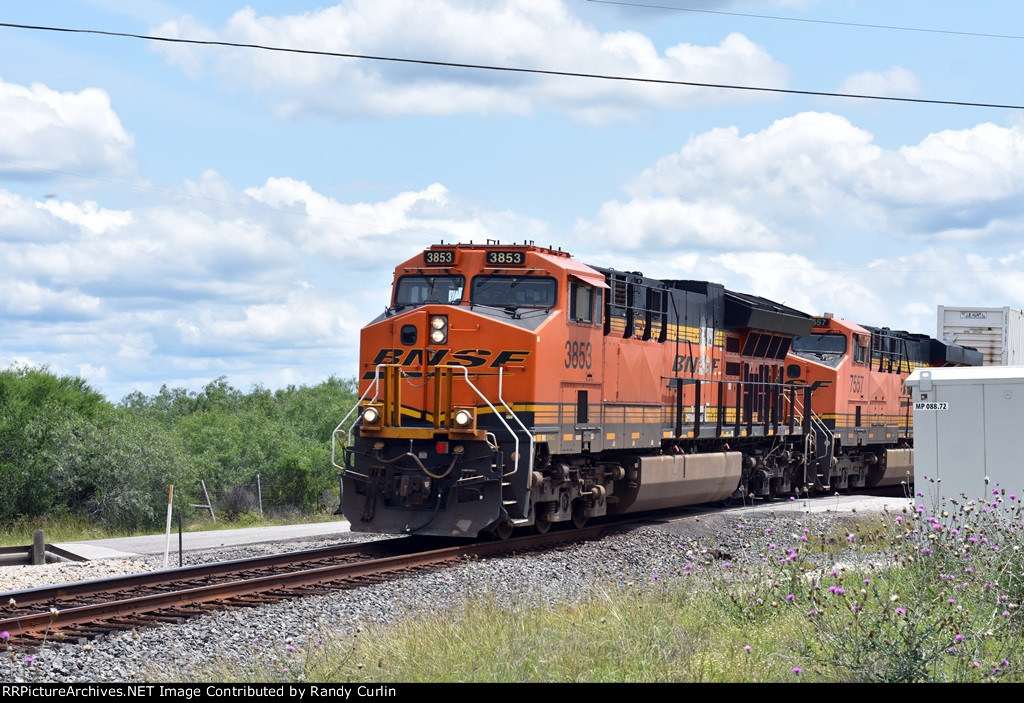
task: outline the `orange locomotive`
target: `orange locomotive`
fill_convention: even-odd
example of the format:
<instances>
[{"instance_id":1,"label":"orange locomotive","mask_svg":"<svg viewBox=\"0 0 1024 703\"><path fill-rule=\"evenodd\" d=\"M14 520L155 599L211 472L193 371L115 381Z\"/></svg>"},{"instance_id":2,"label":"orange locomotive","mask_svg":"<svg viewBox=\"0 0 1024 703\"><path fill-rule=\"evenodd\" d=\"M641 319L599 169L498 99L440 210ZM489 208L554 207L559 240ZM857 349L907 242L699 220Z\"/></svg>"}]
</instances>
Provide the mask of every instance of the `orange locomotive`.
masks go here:
<instances>
[{"instance_id":1,"label":"orange locomotive","mask_svg":"<svg viewBox=\"0 0 1024 703\"><path fill-rule=\"evenodd\" d=\"M734 496L764 496L827 485L835 467L844 468L834 439L819 440L833 418L815 418L811 402L825 401L822 380L838 368L789 353L794 340L812 337L811 317L766 299L729 291L717 283L650 279L639 274L586 266L561 251L527 244L513 245L436 245L396 267L391 306L361 331L360 396L354 422L341 421L334 436L344 447L341 508L356 531L474 537L485 530L504 537L521 525L545 532L554 523L582 524L590 517L730 499ZM894 458L881 454L872 464L884 468Z\"/></svg>"},{"instance_id":2,"label":"orange locomotive","mask_svg":"<svg viewBox=\"0 0 1024 703\"><path fill-rule=\"evenodd\" d=\"M811 334L795 338L787 365L787 377L791 382L811 389L815 446L818 467L817 484L835 489L890 486L913 481L913 422L909 392L904 383L911 371L920 366L982 365L982 355L977 350L906 332L859 325L827 315L815 319Z\"/></svg>"}]
</instances>

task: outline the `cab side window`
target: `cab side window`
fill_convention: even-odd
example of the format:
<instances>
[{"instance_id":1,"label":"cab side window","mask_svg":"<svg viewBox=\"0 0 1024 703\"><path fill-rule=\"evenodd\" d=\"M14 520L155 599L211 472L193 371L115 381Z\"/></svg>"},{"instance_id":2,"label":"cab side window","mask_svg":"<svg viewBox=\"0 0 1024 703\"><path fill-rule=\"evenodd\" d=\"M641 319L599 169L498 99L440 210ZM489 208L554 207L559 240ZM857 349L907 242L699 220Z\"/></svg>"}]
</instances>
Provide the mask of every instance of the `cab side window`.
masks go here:
<instances>
[{"instance_id":1,"label":"cab side window","mask_svg":"<svg viewBox=\"0 0 1024 703\"><path fill-rule=\"evenodd\" d=\"M602 291L591 286L575 281L569 281L569 300L570 304L569 317L570 321L597 324L601 324L602 302Z\"/></svg>"},{"instance_id":2,"label":"cab side window","mask_svg":"<svg viewBox=\"0 0 1024 703\"><path fill-rule=\"evenodd\" d=\"M865 344L866 340L860 335L854 335L854 362L860 364L867 364L869 361L868 346Z\"/></svg>"}]
</instances>

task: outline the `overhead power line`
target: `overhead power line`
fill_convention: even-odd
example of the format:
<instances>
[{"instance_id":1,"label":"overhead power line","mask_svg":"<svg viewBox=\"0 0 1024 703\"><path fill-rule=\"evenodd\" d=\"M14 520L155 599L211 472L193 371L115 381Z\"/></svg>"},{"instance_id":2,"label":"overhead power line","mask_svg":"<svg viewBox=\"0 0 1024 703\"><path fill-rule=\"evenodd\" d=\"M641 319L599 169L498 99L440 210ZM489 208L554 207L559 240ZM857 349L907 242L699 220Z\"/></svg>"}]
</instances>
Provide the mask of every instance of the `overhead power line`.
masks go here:
<instances>
[{"instance_id":1,"label":"overhead power line","mask_svg":"<svg viewBox=\"0 0 1024 703\"><path fill-rule=\"evenodd\" d=\"M373 55L279 47L257 44L209 40L198 40L89 29L81 29L9 23L0 23L0 27L56 32L100 35L172 43L251 49L306 55L356 59L455 68L615 81L663 85L669 85L783 94L940 105L1022 110L1024 105L1005 104L844 93L686 81L640 77L500 66Z\"/></svg>"},{"instance_id":2,"label":"overhead power line","mask_svg":"<svg viewBox=\"0 0 1024 703\"><path fill-rule=\"evenodd\" d=\"M1018 40L1024 40L1024 36L951 30L864 23L845 22L841 21L754 14L653 4L630 2L623 0L586 0L595 3L654 9L669 10L683 12L720 15L759 19L843 26L864 28L953 35L989 38L994 38Z\"/></svg>"}]
</instances>

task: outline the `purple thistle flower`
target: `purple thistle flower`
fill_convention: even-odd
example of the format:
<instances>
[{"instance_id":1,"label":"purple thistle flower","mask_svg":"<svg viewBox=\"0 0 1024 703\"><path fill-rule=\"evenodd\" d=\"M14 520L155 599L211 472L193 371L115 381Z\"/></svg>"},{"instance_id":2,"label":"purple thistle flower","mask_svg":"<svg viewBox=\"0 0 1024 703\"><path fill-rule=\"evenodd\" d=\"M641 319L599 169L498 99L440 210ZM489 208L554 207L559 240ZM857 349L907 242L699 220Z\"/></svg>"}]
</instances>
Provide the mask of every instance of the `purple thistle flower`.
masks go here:
<instances>
[{"instance_id":1,"label":"purple thistle flower","mask_svg":"<svg viewBox=\"0 0 1024 703\"><path fill-rule=\"evenodd\" d=\"M744 651L749 653L752 649L750 645L747 645L743 647Z\"/></svg>"},{"instance_id":2,"label":"purple thistle flower","mask_svg":"<svg viewBox=\"0 0 1024 703\"><path fill-rule=\"evenodd\" d=\"M791 672L795 675L799 675L802 674L802 668L798 667L794 667Z\"/></svg>"},{"instance_id":3,"label":"purple thistle flower","mask_svg":"<svg viewBox=\"0 0 1024 703\"><path fill-rule=\"evenodd\" d=\"M979 661L976 660L972 662L972 666L976 668L980 667L981 665Z\"/></svg>"},{"instance_id":4,"label":"purple thistle flower","mask_svg":"<svg viewBox=\"0 0 1024 703\"><path fill-rule=\"evenodd\" d=\"M4 632L0 632L0 639L6 640L10 638L10 633L7 631L2 631Z\"/></svg>"},{"instance_id":5,"label":"purple thistle flower","mask_svg":"<svg viewBox=\"0 0 1024 703\"><path fill-rule=\"evenodd\" d=\"M1003 611L1002 614L1003 617L1010 617L1011 613L1008 611Z\"/></svg>"},{"instance_id":6,"label":"purple thistle flower","mask_svg":"<svg viewBox=\"0 0 1024 703\"><path fill-rule=\"evenodd\" d=\"M776 544L774 543L770 543L768 548L771 550L775 550L776 548Z\"/></svg>"},{"instance_id":7,"label":"purple thistle flower","mask_svg":"<svg viewBox=\"0 0 1024 703\"><path fill-rule=\"evenodd\" d=\"M789 602L793 602L795 599L795 594L790 593L786 597L786 601Z\"/></svg>"},{"instance_id":8,"label":"purple thistle flower","mask_svg":"<svg viewBox=\"0 0 1024 703\"><path fill-rule=\"evenodd\" d=\"M903 519L902 516L896 516L895 518L895 522L900 523L904 520Z\"/></svg>"},{"instance_id":9,"label":"purple thistle flower","mask_svg":"<svg viewBox=\"0 0 1024 703\"><path fill-rule=\"evenodd\" d=\"M906 613L905 609L901 608L903 607L898 607L895 612L899 615L905 615Z\"/></svg>"},{"instance_id":10,"label":"purple thistle flower","mask_svg":"<svg viewBox=\"0 0 1024 703\"><path fill-rule=\"evenodd\" d=\"M27 663L33 663L37 660L35 658L29 655L24 657L24 662Z\"/></svg>"},{"instance_id":11,"label":"purple thistle flower","mask_svg":"<svg viewBox=\"0 0 1024 703\"><path fill-rule=\"evenodd\" d=\"M865 578L864 580L864 584L866 584L866 585L871 583L871 579L869 578Z\"/></svg>"},{"instance_id":12,"label":"purple thistle flower","mask_svg":"<svg viewBox=\"0 0 1024 703\"><path fill-rule=\"evenodd\" d=\"M286 650L289 652L293 652L297 649L292 645L287 645Z\"/></svg>"},{"instance_id":13,"label":"purple thistle flower","mask_svg":"<svg viewBox=\"0 0 1024 703\"><path fill-rule=\"evenodd\" d=\"M656 572L652 574L653 581L654 580L658 580L660 577L660 575Z\"/></svg>"},{"instance_id":14,"label":"purple thistle flower","mask_svg":"<svg viewBox=\"0 0 1024 703\"><path fill-rule=\"evenodd\" d=\"M946 603L953 604L957 601L953 598L948 598Z\"/></svg>"},{"instance_id":15,"label":"purple thistle flower","mask_svg":"<svg viewBox=\"0 0 1024 703\"><path fill-rule=\"evenodd\" d=\"M932 550L930 548L926 547L922 549L922 554L926 555L930 554Z\"/></svg>"},{"instance_id":16,"label":"purple thistle flower","mask_svg":"<svg viewBox=\"0 0 1024 703\"><path fill-rule=\"evenodd\" d=\"M954 638L955 642L959 643L963 641L964 637L963 635L958 633L959 634L956 634Z\"/></svg>"}]
</instances>

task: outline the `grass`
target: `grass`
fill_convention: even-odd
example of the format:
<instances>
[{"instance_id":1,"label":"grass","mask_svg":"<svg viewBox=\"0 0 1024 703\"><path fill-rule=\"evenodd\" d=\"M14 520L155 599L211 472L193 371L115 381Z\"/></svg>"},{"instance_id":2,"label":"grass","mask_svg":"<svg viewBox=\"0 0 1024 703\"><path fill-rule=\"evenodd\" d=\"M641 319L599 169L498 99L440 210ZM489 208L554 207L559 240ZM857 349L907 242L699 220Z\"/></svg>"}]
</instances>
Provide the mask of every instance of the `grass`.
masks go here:
<instances>
[{"instance_id":1,"label":"grass","mask_svg":"<svg viewBox=\"0 0 1024 703\"><path fill-rule=\"evenodd\" d=\"M199 674L200 681L312 681L328 683L430 682L939 682L1024 681L1024 637L1018 607L1024 597L1024 514L1019 497L996 487L992 495L971 501L965 497L943 502L937 515L926 515L924 505L879 520L867 518L835 534L746 535L760 550L759 556L727 567L713 559L617 592L597 585L581 601L500 603L491 594L468 595L457 613L441 612L387 626L372 626L349 634L327 627L298 643L271 638L254 644L245 666L217 659Z\"/></svg>"}]
</instances>

